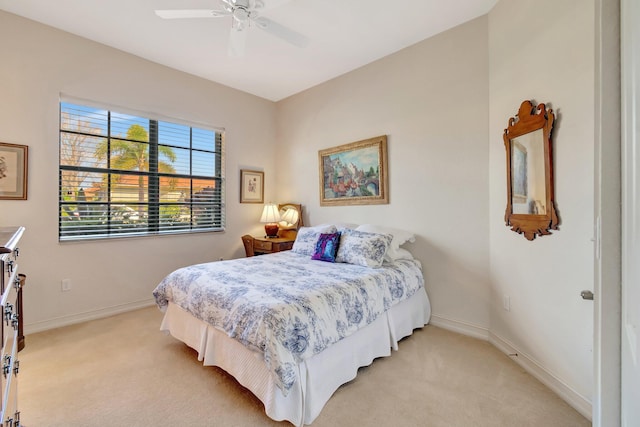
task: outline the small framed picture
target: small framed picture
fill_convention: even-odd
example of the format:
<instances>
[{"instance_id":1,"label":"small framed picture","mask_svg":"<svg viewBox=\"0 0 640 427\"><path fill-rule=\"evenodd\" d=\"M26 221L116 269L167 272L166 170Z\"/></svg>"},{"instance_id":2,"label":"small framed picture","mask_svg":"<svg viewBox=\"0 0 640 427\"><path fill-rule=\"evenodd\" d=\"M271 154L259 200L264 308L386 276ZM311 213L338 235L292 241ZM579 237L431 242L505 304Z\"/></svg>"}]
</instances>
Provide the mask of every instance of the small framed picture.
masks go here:
<instances>
[{"instance_id":1,"label":"small framed picture","mask_svg":"<svg viewBox=\"0 0 640 427\"><path fill-rule=\"evenodd\" d=\"M5 200L27 200L27 178L28 156L28 146L4 143L0 142L0 199Z\"/></svg>"},{"instance_id":2,"label":"small framed picture","mask_svg":"<svg viewBox=\"0 0 640 427\"><path fill-rule=\"evenodd\" d=\"M246 170L241 170L241 186L240 203L264 203L264 172L260 171Z\"/></svg>"}]
</instances>

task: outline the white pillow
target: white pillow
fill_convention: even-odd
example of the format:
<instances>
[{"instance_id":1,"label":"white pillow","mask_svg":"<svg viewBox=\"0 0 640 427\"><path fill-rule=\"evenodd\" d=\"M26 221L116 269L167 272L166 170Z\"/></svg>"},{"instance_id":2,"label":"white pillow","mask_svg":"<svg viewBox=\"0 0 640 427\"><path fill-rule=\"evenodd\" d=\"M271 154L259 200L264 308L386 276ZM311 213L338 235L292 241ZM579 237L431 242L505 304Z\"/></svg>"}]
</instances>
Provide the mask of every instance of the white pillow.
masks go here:
<instances>
[{"instance_id":1,"label":"white pillow","mask_svg":"<svg viewBox=\"0 0 640 427\"><path fill-rule=\"evenodd\" d=\"M315 226L316 227L326 227L335 226L338 231L345 229L356 229L359 225L354 223L340 222L333 222L331 223L325 223Z\"/></svg>"},{"instance_id":2,"label":"white pillow","mask_svg":"<svg viewBox=\"0 0 640 427\"><path fill-rule=\"evenodd\" d=\"M323 224L312 227L301 227L298 231L292 249L293 252L303 255L312 256L315 250L315 246L321 233L333 233L337 232L335 225Z\"/></svg>"},{"instance_id":3,"label":"white pillow","mask_svg":"<svg viewBox=\"0 0 640 427\"><path fill-rule=\"evenodd\" d=\"M334 223L334 224L338 230L345 229L356 229L358 226L358 224L353 223L339 222Z\"/></svg>"},{"instance_id":4,"label":"white pillow","mask_svg":"<svg viewBox=\"0 0 640 427\"><path fill-rule=\"evenodd\" d=\"M352 264L375 268L380 267L385 259L385 255L391 243L392 237L390 234L385 234L371 233L349 229L345 229L341 232L340 241L336 257L336 262Z\"/></svg>"},{"instance_id":5,"label":"white pillow","mask_svg":"<svg viewBox=\"0 0 640 427\"><path fill-rule=\"evenodd\" d=\"M372 224L364 224L357 227L355 230L383 234L391 234L393 237L390 247L387 251L385 258L387 261L392 262L397 259L411 259L414 257L407 258L405 253L399 251L401 245L407 242L415 242L415 237L414 233L403 230L390 227L374 225Z\"/></svg>"},{"instance_id":6,"label":"white pillow","mask_svg":"<svg viewBox=\"0 0 640 427\"><path fill-rule=\"evenodd\" d=\"M394 249L389 247L385 256L385 262L393 262L397 260L410 260L415 259L411 253L407 250L403 248Z\"/></svg>"}]
</instances>

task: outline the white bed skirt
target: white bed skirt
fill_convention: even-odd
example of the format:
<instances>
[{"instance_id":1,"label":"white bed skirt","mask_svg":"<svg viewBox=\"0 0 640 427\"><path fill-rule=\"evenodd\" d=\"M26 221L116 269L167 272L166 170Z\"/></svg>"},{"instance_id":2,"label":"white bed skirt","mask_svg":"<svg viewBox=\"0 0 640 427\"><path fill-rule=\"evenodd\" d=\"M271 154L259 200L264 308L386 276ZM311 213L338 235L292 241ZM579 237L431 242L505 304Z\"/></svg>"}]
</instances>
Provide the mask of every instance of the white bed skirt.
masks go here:
<instances>
[{"instance_id":1,"label":"white bed skirt","mask_svg":"<svg viewBox=\"0 0 640 427\"><path fill-rule=\"evenodd\" d=\"M390 356L392 348L398 350L398 341L429 322L431 309L426 291L422 288L414 296L394 306L382 316L354 334L334 344L322 352L299 364L299 378L286 397L276 385L260 354L250 350L221 331L196 318L178 306L170 302L165 313L160 329L166 331L198 352L198 360L203 361L205 366L217 366L225 370L263 402L267 416L278 421L287 420L298 426L312 423L335 391L343 384L355 378L359 367L369 365L377 357Z\"/></svg>"}]
</instances>

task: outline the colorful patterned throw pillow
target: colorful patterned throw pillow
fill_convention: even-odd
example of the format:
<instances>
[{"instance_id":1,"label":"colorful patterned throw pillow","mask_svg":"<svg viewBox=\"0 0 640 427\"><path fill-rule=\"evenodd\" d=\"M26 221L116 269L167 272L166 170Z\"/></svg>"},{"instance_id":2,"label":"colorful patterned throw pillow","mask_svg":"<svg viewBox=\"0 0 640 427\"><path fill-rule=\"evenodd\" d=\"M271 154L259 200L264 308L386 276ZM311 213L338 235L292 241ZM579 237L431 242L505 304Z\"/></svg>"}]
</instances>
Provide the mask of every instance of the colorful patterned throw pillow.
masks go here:
<instances>
[{"instance_id":1,"label":"colorful patterned throw pillow","mask_svg":"<svg viewBox=\"0 0 640 427\"><path fill-rule=\"evenodd\" d=\"M313 253L311 259L329 262L335 262L335 259L338 247L340 237L340 233L336 233L324 234L325 233L320 234Z\"/></svg>"}]
</instances>

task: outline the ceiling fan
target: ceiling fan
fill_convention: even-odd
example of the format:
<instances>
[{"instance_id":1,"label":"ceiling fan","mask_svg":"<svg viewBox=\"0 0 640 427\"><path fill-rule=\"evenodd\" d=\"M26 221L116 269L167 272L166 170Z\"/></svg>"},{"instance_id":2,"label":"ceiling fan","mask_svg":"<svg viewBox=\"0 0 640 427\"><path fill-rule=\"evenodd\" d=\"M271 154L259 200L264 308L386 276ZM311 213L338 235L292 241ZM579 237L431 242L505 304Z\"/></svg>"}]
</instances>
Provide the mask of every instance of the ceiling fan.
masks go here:
<instances>
[{"instance_id":1,"label":"ceiling fan","mask_svg":"<svg viewBox=\"0 0 640 427\"><path fill-rule=\"evenodd\" d=\"M221 9L187 9L165 10L155 10L156 15L164 19L205 18L222 18L230 16L232 20L229 40L228 51L230 56L244 56L247 30L253 25L295 46L306 47L309 41L305 36L260 15L260 11L264 9L266 0L219 0Z\"/></svg>"}]
</instances>

